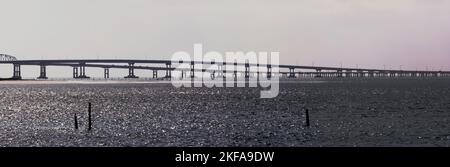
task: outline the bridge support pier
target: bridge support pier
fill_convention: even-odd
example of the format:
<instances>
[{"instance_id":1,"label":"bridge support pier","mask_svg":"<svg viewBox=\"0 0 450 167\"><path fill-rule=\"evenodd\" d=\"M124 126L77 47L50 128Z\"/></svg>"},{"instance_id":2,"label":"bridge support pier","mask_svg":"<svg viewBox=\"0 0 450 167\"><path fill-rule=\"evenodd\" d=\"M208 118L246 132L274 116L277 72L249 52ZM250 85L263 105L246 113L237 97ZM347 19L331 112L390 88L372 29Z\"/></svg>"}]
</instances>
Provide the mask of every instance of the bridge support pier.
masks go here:
<instances>
[{"instance_id":1,"label":"bridge support pier","mask_svg":"<svg viewBox=\"0 0 450 167\"><path fill-rule=\"evenodd\" d=\"M109 78L109 68L104 68L104 78L107 79Z\"/></svg>"},{"instance_id":2,"label":"bridge support pier","mask_svg":"<svg viewBox=\"0 0 450 167\"><path fill-rule=\"evenodd\" d=\"M234 65L234 66L233 70L234 68L233 75L235 82L237 82L237 76L238 78L237 69L237 63L235 60Z\"/></svg>"},{"instance_id":3,"label":"bridge support pier","mask_svg":"<svg viewBox=\"0 0 450 167\"><path fill-rule=\"evenodd\" d=\"M357 72L357 77L364 77L364 75L363 71L359 70Z\"/></svg>"},{"instance_id":4,"label":"bridge support pier","mask_svg":"<svg viewBox=\"0 0 450 167\"><path fill-rule=\"evenodd\" d=\"M337 77L343 77L343 73L342 70L337 70Z\"/></svg>"},{"instance_id":5,"label":"bridge support pier","mask_svg":"<svg viewBox=\"0 0 450 167\"><path fill-rule=\"evenodd\" d=\"M261 65L257 64L256 69L256 73L253 74L256 75L256 80L258 80L259 81L261 73L260 75L260 66Z\"/></svg>"},{"instance_id":6,"label":"bridge support pier","mask_svg":"<svg viewBox=\"0 0 450 167\"><path fill-rule=\"evenodd\" d=\"M245 78L250 78L250 66L248 62L246 62L245 65L245 70L244 74Z\"/></svg>"},{"instance_id":7,"label":"bridge support pier","mask_svg":"<svg viewBox=\"0 0 450 167\"><path fill-rule=\"evenodd\" d=\"M22 79L21 74L21 69L20 64L13 64L13 75L12 79L20 79L18 80Z\"/></svg>"},{"instance_id":8,"label":"bridge support pier","mask_svg":"<svg viewBox=\"0 0 450 167\"><path fill-rule=\"evenodd\" d=\"M227 64L225 63L223 63L222 70L223 70L222 73L224 80L227 76L226 77L227 74L227 66L226 68Z\"/></svg>"},{"instance_id":9,"label":"bridge support pier","mask_svg":"<svg viewBox=\"0 0 450 167\"><path fill-rule=\"evenodd\" d=\"M374 72L373 71L369 71L368 74L369 77L374 77Z\"/></svg>"},{"instance_id":10,"label":"bridge support pier","mask_svg":"<svg viewBox=\"0 0 450 167\"><path fill-rule=\"evenodd\" d=\"M190 67L190 76L191 78L195 78L195 64L192 60Z\"/></svg>"},{"instance_id":11,"label":"bridge support pier","mask_svg":"<svg viewBox=\"0 0 450 167\"><path fill-rule=\"evenodd\" d=\"M79 67L79 71L78 68L76 71L74 68L74 78L80 79L91 78L87 76L86 77L85 70L85 66L82 62ZM78 67L73 67L76 68Z\"/></svg>"},{"instance_id":12,"label":"bridge support pier","mask_svg":"<svg viewBox=\"0 0 450 167\"><path fill-rule=\"evenodd\" d=\"M211 74L211 80L214 80L216 76L215 75L216 72L214 70Z\"/></svg>"},{"instance_id":13,"label":"bridge support pier","mask_svg":"<svg viewBox=\"0 0 450 167\"><path fill-rule=\"evenodd\" d=\"M345 77L351 77L351 71L347 70L345 72Z\"/></svg>"},{"instance_id":14,"label":"bridge support pier","mask_svg":"<svg viewBox=\"0 0 450 167\"><path fill-rule=\"evenodd\" d=\"M78 67L73 67L73 78L78 78Z\"/></svg>"},{"instance_id":15,"label":"bridge support pier","mask_svg":"<svg viewBox=\"0 0 450 167\"><path fill-rule=\"evenodd\" d=\"M40 68L40 76L36 79L48 79L48 77L46 75L46 66L45 65L41 65Z\"/></svg>"},{"instance_id":16,"label":"bridge support pier","mask_svg":"<svg viewBox=\"0 0 450 167\"><path fill-rule=\"evenodd\" d=\"M158 70L152 70L153 74L153 78L155 79L158 78Z\"/></svg>"},{"instance_id":17,"label":"bridge support pier","mask_svg":"<svg viewBox=\"0 0 450 167\"><path fill-rule=\"evenodd\" d=\"M83 78L86 77L85 72L85 66L84 65L80 67L80 73L79 78Z\"/></svg>"},{"instance_id":18,"label":"bridge support pier","mask_svg":"<svg viewBox=\"0 0 450 167\"><path fill-rule=\"evenodd\" d=\"M438 73L435 72L433 73L432 74L433 77L438 77Z\"/></svg>"},{"instance_id":19,"label":"bridge support pier","mask_svg":"<svg viewBox=\"0 0 450 167\"><path fill-rule=\"evenodd\" d=\"M129 72L128 76L124 77L125 78L140 78L136 76L135 77L134 70L134 63L129 63Z\"/></svg>"},{"instance_id":20,"label":"bridge support pier","mask_svg":"<svg viewBox=\"0 0 450 167\"><path fill-rule=\"evenodd\" d=\"M272 78L272 66L271 65L267 65L267 78L270 79Z\"/></svg>"},{"instance_id":21,"label":"bridge support pier","mask_svg":"<svg viewBox=\"0 0 450 167\"><path fill-rule=\"evenodd\" d=\"M295 68L289 68L289 78L296 78L295 73Z\"/></svg>"},{"instance_id":22,"label":"bridge support pier","mask_svg":"<svg viewBox=\"0 0 450 167\"><path fill-rule=\"evenodd\" d=\"M171 73L172 75L171 67L171 63L167 63L166 66L166 76L164 77L168 79L172 77Z\"/></svg>"},{"instance_id":23,"label":"bridge support pier","mask_svg":"<svg viewBox=\"0 0 450 167\"><path fill-rule=\"evenodd\" d=\"M225 74L225 70L223 64L218 64L218 70L217 68L218 73L217 77L223 77L224 78L225 77L224 72Z\"/></svg>"},{"instance_id":24,"label":"bridge support pier","mask_svg":"<svg viewBox=\"0 0 450 167\"><path fill-rule=\"evenodd\" d=\"M321 69L317 69L316 72L316 76L314 76L318 78L322 77L322 74Z\"/></svg>"}]
</instances>

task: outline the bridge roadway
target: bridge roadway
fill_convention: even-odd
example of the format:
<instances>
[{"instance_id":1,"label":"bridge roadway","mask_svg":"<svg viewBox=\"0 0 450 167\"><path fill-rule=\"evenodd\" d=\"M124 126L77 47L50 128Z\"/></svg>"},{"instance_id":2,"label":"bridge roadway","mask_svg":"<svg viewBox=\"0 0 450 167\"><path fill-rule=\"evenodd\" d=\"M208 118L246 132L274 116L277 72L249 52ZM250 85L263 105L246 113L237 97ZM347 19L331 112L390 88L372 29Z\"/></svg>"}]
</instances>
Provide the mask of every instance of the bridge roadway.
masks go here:
<instances>
[{"instance_id":1,"label":"bridge roadway","mask_svg":"<svg viewBox=\"0 0 450 167\"><path fill-rule=\"evenodd\" d=\"M277 74L287 78L306 77L450 77L450 71L429 71L395 70L356 68L326 67L316 66L281 65L262 64L242 63L218 62L191 61L189 62L165 60L142 60L120 59L77 59L55 60L18 60L11 56L0 60L0 64L13 64L13 75L11 79L21 79L21 66L27 65L40 66L40 74L38 79L47 79L46 70L46 66L67 66L73 68L73 78L80 79L89 78L86 74L86 67L95 68L104 68L104 78L109 78L109 69L113 68L124 69L129 69L129 74L124 78L139 78L134 73L134 69L153 70L153 78L158 78L158 71L165 71L166 75L162 78L172 78L172 71L181 71L181 77L188 77L187 72L191 78L194 78L196 72L206 72L210 73L212 78L220 76L225 76L225 74L232 74L235 78L241 74L246 78L261 74L265 74L266 77L270 78ZM199 64L208 65L217 65L218 69L211 69L207 67L203 69L196 68ZM172 68L173 64L188 63L190 68ZM254 69L259 67L263 67L264 71ZM279 67L279 71L273 71L271 69ZM137 66L134 64L151 64L146 66L141 65ZM304 71L297 70L310 70L310 72ZM234 68L227 69L231 66Z\"/></svg>"}]
</instances>

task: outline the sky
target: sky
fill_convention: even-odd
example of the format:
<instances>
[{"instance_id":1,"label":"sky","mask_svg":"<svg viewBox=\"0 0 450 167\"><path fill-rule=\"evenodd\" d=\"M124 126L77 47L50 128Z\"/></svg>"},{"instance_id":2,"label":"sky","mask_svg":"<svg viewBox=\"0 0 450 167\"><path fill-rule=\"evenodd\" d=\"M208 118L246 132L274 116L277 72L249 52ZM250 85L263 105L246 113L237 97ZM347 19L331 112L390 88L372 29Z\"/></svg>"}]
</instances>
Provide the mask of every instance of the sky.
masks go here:
<instances>
[{"instance_id":1,"label":"sky","mask_svg":"<svg viewBox=\"0 0 450 167\"><path fill-rule=\"evenodd\" d=\"M193 52L193 44L201 43L205 52L210 51L226 52L231 51L269 51L280 51L280 64L328 66L361 67L369 68L408 69L450 70L450 0L221 0L60 0L0 0L0 53L12 55L20 59L79 59L83 58L170 59L173 53L180 51ZM71 76L72 69L68 67L49 67L48 76ZM37 77L38 67L22 67L24 77ZM12 65L0 65L0 77L10 77L12 73ZM88 69L87 73L98 77L102 76L102 69ZM136 71L137 75L152 76L150 71ZM118 70L111 75L125 75L127 70Z\"/></svg>"}]
</instances>

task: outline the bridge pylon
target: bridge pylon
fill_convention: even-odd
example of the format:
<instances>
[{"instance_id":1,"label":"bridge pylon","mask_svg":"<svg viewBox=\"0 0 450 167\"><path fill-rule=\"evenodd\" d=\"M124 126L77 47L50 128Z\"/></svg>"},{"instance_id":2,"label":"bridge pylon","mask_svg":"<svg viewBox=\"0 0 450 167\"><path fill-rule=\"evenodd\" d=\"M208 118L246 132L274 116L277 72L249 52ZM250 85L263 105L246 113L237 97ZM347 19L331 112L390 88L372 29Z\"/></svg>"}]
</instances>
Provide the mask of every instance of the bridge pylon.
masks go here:
<instances>
[{"instance_id":1,"label":"bridge pylon","mask_svg":"<svg viewBox=\"0 0 450 167\"><path fill-rule=\"evenodd\" d=\"M104 68L104 78L107 79L111 76L109 74L111 73L109 71L111 70L108 68Z\"/></svg>"},{"instance_id":2,"label":"bridge pylon","mask_svg":"<svg viewBox=\"0 0 450 167\"><path fill-rule=\"evenodd\" d=\"M40 66L40 76L36 79L48 79L47 75L46 74L46 65L42 64Z\"/></svg>"},{"instance_id":3,"label":"bridge pylon","mask_svg":"<svg viewBox=\"0 0 450 167\"><path fill-rule=\"evenodd\" d=\"M134 64L136 63L129 63L129 67L128 65L129 69L129 73L128 76L124 77L125 78L140 78L138 77L134 74Z\"/></svg>"},{"instance_id":4,"label":"bridge pylon","mask_svg":"<svg viewBox=\"0 0 450 167\"><path fill-rule=\"evenodd\" d=\"M86 73L85 68L86 67L85 63L80 63L80 65L78 66L74 66L73 69L73 78L78 79L87 79L91 77L86 76L85 71Z\"/></svg>"},{"instance_id":5,"label":"bridge pylon","mask_svg":"<svg viewBox=\"0 0 450 167\"><path fill-rule=\"evenodd\" d=\"M13 75L12 79L16 79L18 80L22 79L21 74L21 68L20 64L13 64Z\"/></svg>"}]
</instances>

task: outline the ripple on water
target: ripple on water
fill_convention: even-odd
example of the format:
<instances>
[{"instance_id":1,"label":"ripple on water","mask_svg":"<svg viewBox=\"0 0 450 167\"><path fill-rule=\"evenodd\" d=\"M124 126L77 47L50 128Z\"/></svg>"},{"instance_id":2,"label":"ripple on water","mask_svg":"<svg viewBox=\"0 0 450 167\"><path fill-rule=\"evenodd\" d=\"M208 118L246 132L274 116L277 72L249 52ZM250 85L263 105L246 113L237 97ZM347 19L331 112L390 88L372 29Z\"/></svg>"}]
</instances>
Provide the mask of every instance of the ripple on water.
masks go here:
<instances>
[{"instance_id":1,"label":"ripple on water","mask_svg":"<svg viewBox=\"0 0 450 167\"><path fill-rule=\"evenodd\" d=\"M450 134L448 136L449 112L444 112L450 108L450 84L445 80L439 80L435 82L391 80L376 80L369 82L325 82L305 81L300 83L291 81L282 83L280 87L280 95L272 99L258 99L260 90L256 88L175 88L167 83L136 84L112 83L79 84L75 83L29 84L0 84L0 134L0 145L5 146L355 146L375 146L410 145L421 146L425 145L450 146ZM87 132L87 102L93 103L93 131ZM311 128L305 127L303 107L310 109ZM74 113L78 117L79 129L74 131Z\"/></svg>"}]
</instances>

